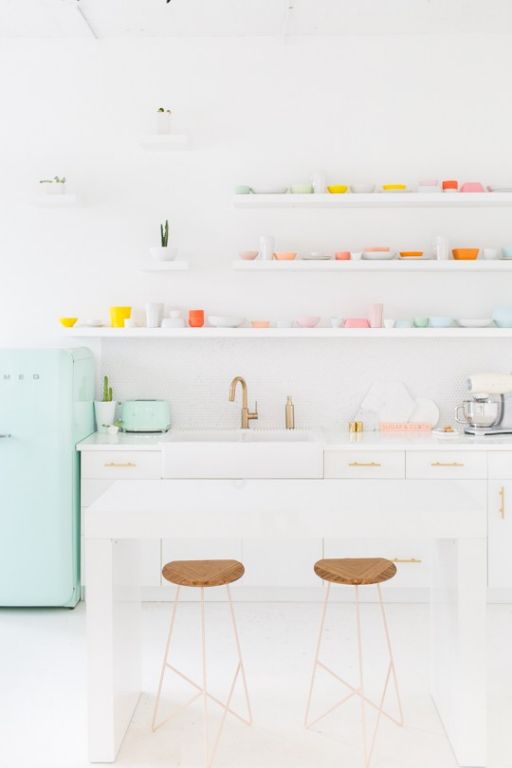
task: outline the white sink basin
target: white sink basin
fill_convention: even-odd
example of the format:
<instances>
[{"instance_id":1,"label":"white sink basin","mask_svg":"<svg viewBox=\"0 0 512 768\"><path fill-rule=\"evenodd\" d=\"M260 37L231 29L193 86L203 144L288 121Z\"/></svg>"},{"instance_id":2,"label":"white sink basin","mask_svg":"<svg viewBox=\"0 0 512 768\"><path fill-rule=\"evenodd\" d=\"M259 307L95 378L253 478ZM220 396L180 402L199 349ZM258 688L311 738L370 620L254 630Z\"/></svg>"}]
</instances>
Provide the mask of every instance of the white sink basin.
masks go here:
<instances>
[{"instance_id":1,"label":"white sink basin","mask_svg":"<svg viewBox=\"0 0 512 768\"><path fill-rule=\"evenodd\" d=\"M161 443L164 478L222 478L273 479L292 478L321 478L323 474L323 445L320 434L312 431L292 430L239 430L170 431Z\"/></svg>"}]
</instances>

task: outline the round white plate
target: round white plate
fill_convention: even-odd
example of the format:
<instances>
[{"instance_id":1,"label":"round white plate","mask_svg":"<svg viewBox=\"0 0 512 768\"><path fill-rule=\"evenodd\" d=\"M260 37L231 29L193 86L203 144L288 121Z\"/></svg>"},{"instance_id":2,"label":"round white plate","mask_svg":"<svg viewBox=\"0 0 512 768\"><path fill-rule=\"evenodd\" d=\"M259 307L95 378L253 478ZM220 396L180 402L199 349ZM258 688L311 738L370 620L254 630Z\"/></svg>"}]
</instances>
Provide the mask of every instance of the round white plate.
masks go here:
<instances>
[{"instance_id":1,"label":"round white plate","mask_svg":"<svg viewBox=\"0 0 512 768\"><path fill-rule=\"evenodd\" d=\"M433 260L434 256L430 254L425 254L425 252L422 256L418 257L404 256L400 256L402 255L398 254L398 258L401 260L406 261L413 262L425 260Z\"/></svg>"},{"instance_id":2,"label":"round white plate","mask_svg":"<svg viewBox=\"0 0 512 768\"><path fill-rule=\"evenodd\" d=\"M217 316L208 316L208 323L214 327L223 328L232 328L239 327L244 321L244 319L239 317Z\"/></svg>"},{"instance_id":3,"label":"round white plate","mask_svg":"<svg viewBox=\"0 0 512 768\"><path fill-rule=\"evenodd\" d=\"M494 324L492 318L477 318L473 319L467 318L458 319L458 323L461 327L470 328L482 328L491 326Z\"/></svg>"},{"instance_id":4,"label":"round white plate","mask_svg":"<svg viewBox=\"0 0 512 768\"><path fill-rule=\"evenodd\" d=\"M363 252L362 258L365 260L390 260L395 258L395 252L391 251L388 252L382 251L378 252Z\"/></svg>"},{"instance_id":5,"label":"round white plate","mask_svg":"<svg viewBox=\"0 0 512 768\"><path fill-rule=\"evenodd\" d=\"M301 261L302 260L329 260L332 258L327 254L320 254L314 255L308 254L304 254L300 256Z\"/></svg>"},{"instance_id":6,"label":"round white plate","mask_svg":"<svg viewBox=\"0 0 512 768\"><path fill-rule=\"evenodd\" d=\"M438 438L445 439L451 439L460 437L460 433L456 429L452 432L445 432L441 429L432 429L432 435Z\"/></svg>"},{"instance_id":7,"label":"round white plate","mask_svg":"<svg viewBox=\"0 0 512 768\"><path fill-rule=\"evenodd\" d=\"M416 423L427 423L434 426L438 423L440 415L439 406L432 400L424 398L416 398L415 404L412 412L409 417L408 421Z\"/></svg>"}]
</instances>

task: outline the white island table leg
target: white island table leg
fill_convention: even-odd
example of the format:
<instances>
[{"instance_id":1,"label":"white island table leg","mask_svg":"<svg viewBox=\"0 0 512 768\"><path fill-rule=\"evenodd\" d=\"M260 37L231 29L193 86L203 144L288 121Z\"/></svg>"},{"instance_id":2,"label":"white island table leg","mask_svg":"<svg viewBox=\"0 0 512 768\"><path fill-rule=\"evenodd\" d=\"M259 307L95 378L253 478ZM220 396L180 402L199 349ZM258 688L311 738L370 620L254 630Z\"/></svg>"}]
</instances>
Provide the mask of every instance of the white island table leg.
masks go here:
<instances>
[{"instance_id":1,"label":"white island table leg","mask_svg":"<svg viewBox=\"0 0 512 768\"><path fill-rule=\"evenodd\" d=\"M459 766L477 768L486 767L486 582L487 560L485 539L436 540L433 563L431 669L432 695Z\"/></svg>"},{"instance_id":2,"label":"white island table leg","mask_svg":"<svg viewBox=\"0 0 512 768\"><path fill-rule=\"evenodd\" d=\"M90 762L114 762L138 702L141 685L140 612L140 588L138 582L140 544L135 540L86 539L86 569L88 577L86 591L88 678L88 754Z\"/></svg>"}]
</instances>

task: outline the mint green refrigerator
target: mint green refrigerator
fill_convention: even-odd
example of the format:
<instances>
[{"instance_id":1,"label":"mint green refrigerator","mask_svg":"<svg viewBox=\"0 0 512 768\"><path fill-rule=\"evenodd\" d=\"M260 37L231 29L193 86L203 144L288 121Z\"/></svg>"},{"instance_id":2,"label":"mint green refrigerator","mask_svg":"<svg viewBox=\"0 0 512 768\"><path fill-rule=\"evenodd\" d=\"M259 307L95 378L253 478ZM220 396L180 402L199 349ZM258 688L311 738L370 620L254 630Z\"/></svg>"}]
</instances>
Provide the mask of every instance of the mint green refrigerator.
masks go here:
<instances>
[{"instance_id":1,"label":"mint green refrigerator","mask_svg":"<svg viewBox=\"0 0 512 768\"><path fill-rule=\"evenodd\" d=\"M75 444L94 431L93 403L94 397L94 359L89 349L42 349L38 350L0 349L0 606L53 606L74 607L80 598L80 545L79 459Z\"/></svg>"}]
</instances>

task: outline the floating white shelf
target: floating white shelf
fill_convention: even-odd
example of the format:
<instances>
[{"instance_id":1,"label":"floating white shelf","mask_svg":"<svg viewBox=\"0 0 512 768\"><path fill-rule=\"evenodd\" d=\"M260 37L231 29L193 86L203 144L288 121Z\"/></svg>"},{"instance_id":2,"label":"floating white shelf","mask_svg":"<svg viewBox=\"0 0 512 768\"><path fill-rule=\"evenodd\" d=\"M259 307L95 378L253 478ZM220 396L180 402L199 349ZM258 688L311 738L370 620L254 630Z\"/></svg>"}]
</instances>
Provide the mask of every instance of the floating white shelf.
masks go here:
<instances>
[{"instance_id":1,"label":"floating white shelf","mask_svg":"<svg viewBox=\"0 0 512 768\"><path fill-rule=\"evenodd\" d=\"M512 205L512 193L441 193L381 193L377 192L366 194L347 193L341 194L239 194L234 196L234 206L241 208L257 208L288 207L311 208L334 208L407 207L495 207Z\"/></svg>"},{"instance_id":2,"label":"floating white shelf","mask_svg":"<svg viewBox=\"0 0 512 768\"><path fill-rule=\"evenodd\" d=\"M316 339L320 338L337 340L346 339L377 339L381 338L392 339L410 338L419 339L512 339L512 328L450 328L438 329L434 328L370 329L316 328L311 329L293 328L271 328L263 329L241 328L182 328L178 329L156 328L138 328L120 329L108 327L102 328L82 328L78 327L64 331L65 336L86 338L129 339L217 339L221 338L242 339L283 338Z\"/></svg>"},{"instance_id":3,"label":"floating white shelf","mask_svg":"<svg viewBox=\"0 0 512 768\"><path fill-rule=\"evenodd\" d=\"M410 259L343 261L331 260L299 260L285 261L255 260L251 261L239 259L233 261L232 266L234 270L249 272L267 271L272 272L337 272L341 273L352 272L388 272L392 273L401 272L450 272L454 273L467 272L507 272L512 273L512 259L461 261L450 260L442 261L410 258Z\"/></svg>"},{"instance_id":4,"label":"floating white shelf","mask_svg":"<svg viewBox=\"0 0 512 768\"><path fill-rule=\"evenodd\" d=\"M143 136L140 141L142 146L149 149L156 149L168 151L184 149L188 148L189 142L189 137L185 134L152 134Z\"/></svg>"},{"instance_id":5,"label":"floating white shelf","mask_svg":"<svg viewBox=\"0 0 512 768\"><path fill-rule=\"evenodd\" d=\"M145 272L161 272L184 271L189 270L189 262L185 260L161 261L149 261L140 263L139 270Z\"/></svg>"},{"instance_id":6,"label":"floating white shelf","mask_svg":"<svg viewBox=\"0 0 512 768\"><path fill-rule=\"evenodd\" d=\"M79 201L77 195L73 193L69 193L65 194L45 195L42 194L33 199L32 204L38 207L43 207L60 208L77 206Z\"/></svg>"}]
</instances>

